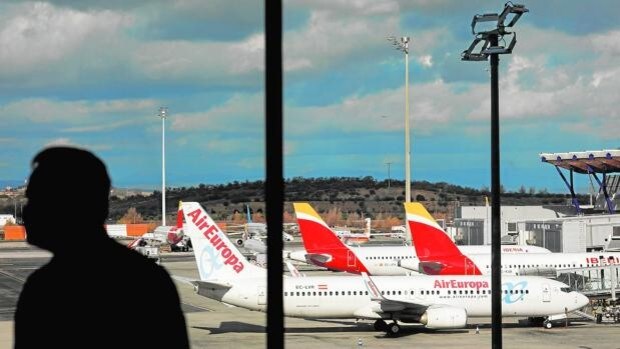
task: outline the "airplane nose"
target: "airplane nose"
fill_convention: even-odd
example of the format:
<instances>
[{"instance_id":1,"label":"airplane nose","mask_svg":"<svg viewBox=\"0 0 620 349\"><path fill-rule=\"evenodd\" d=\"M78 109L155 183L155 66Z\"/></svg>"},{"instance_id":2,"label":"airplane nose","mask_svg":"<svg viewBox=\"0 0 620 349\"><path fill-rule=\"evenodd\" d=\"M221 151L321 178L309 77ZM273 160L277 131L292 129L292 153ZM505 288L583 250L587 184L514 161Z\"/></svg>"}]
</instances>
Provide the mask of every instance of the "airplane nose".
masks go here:
<instances>
[{"instance_id":1,"label":"airplane nose","mask_svg":"<svg viewBox=\"0 0 620 349\"><path fill-rule=\"evenodd\" d=\"M575 292L576 294L575 302L578 309L585 306L590 302L589 298L584 295L580 293Z\"/></svg>"}]
</instances>

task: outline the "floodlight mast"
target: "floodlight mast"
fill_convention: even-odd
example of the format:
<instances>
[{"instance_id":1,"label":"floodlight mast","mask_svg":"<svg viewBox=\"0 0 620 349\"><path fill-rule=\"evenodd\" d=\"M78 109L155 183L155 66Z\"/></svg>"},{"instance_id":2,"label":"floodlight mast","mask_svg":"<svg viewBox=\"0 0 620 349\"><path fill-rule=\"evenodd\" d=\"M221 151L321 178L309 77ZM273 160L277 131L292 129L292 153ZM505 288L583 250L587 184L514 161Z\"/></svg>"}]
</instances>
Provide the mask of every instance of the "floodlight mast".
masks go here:
<instances>
[{"instance_id":1,"label":"floodlight mast","mask_svg":"<svg viewBox=\"0 0 620 349\"><path fill-rule=\"evenodd\" d=\"M166 200L165 195L166 191L165 176L165 120L167 116L167 107L160 107L158 114L162 121L162 226L166 226L166 207L165 202Z\"/></svg>"},{"instance_id":2,"label":"floodlight mast","mask_svg":"<svg viewBox=\"0 0 620 349\"><path fill-rule=\"evenodd\" d=\"M410 37L404 36L397 40L395 36L390 36L386 39L390 41L396 50L401 51L405 53L405 202L411 202L411 155L410 132L409 100L409 77L408 58Z\"/></svg>"},{"instance_id":3,"label":"floodlight mast","mask_svg":"<svg viewBox=\"0 0 620 349\"><path fill-rule=\"evenodd\" d=\"M506 31L506 28L514 26L520 17L529 10L524 5L507 2L501 14L492 14L475 15L471 23L472 33L475 37L473 43L461 54L461 59L465 61L486 61L490 56L491 88L491 196L492 200L491 213L491 241L492 247L491 260L492 320L492 349L502 349L502 315L501 292L501 236L500 211L501 207L500 198L500 167L499 108L498 70L499 60L499 54L511 54L516 42L516 34ZM487 31L476 31L476 25L482 22L496 22L495 28ZM499 40L512 33L512 40L507 47L499 46ZM508 24L504 23L507 18L511 14L515 15ZM479 51L475 51L476 47L480 47Z\"/></svg>"}]
</instances>

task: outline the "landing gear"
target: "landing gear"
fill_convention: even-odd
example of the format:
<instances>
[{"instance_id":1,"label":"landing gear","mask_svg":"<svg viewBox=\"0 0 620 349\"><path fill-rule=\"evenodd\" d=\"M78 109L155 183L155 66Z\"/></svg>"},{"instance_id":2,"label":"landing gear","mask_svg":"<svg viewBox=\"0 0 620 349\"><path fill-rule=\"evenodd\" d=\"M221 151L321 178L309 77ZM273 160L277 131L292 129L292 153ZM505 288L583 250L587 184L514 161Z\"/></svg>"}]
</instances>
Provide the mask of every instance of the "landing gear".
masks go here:
<instances>
[{"instance_id":1,"label":"landing gear","mask_svg":"<svg viewBox=\"0 0 620 349\"><path fill-rule=\"evenodd\" d=\"M551 329L553 326L552 322L548 320L547 320L543 322L543 325L545 329Z\"/></svg>"},{"instance_id":2,"label":"landing gear","mask_svg":"<svg viewBox=\"0 0 620 349\"><path fill-rule=\"evenodd\" d=\"M395 320L393 323L387 325L387 335L390 336L397 336L400 332L401 328L400 327Z\"/></svg>"},{"instance_id":3,"label":"landing gear","mask_svg":"<svg viewBox=\"0 0 620 349\"><path fill-rule=\"evenodd\" d=\"M374 321L374 329L377 331L386 331L388 326L386 322L382 319L381 319Z\"/></svg>"}]
</instances>

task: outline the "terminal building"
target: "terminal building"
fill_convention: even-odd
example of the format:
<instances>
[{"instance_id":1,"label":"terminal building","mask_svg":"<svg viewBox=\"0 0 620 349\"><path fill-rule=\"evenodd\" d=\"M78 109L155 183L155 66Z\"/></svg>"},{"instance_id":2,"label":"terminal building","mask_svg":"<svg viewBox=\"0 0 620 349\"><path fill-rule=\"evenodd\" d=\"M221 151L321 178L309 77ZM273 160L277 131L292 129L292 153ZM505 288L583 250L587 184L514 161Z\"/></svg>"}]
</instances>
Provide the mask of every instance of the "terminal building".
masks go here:
<instances>
[{"instance_id":1,"label":"terminal building","mask_svg":"<svg viewBox=\"0 0 620 349\"><path fill-rule=\"evenodd\" d=\"M600 151L557 153L540 153L540 161L554 166L571 195L571 204L564 206L501 206L501 228L502 244L526 244L544 247L553 252L585 252L603 250L611 250L620 251L620 214L616 213L616 208L620 202L620 176L613 173L620 173L620 150L604 150ZM458 208L451 232L456 242L465 245L491 245L491 206L463 206ZM595 181L598 188L590 206L579 202L575 194L573 178L575 174L584 174L588 176L593 190Z\"/></svg>"},{"instance_id":2,"label":"terminal building","mask_svg":"<svg viewBox=\"0 0 620 349\"><path fill-rule=\"evenodd\" d=\"M620 251L620 214L616 213L620 198L620 150L605 150L601 151L556 153L540 153L540 161L553 165L570 193L571 199L567 205L523 206L502 206L500 211L502 244L523 244L534 245L546 248L553 252L565 252ZM577 268L558 273L557 279L568 284L571 288L583 293L592 299L617 302L617 293L620 288L620 269L617 264L607 265L603 262L602 266ZM469 245L491 245L491 206L458 206L453 226L448 230L458 244ZM580 202L575 193L574 174L587 175L592 189L590 202L586 205ZM604 309L620 309L607 307Z\"/></svg>"}]
</instances>

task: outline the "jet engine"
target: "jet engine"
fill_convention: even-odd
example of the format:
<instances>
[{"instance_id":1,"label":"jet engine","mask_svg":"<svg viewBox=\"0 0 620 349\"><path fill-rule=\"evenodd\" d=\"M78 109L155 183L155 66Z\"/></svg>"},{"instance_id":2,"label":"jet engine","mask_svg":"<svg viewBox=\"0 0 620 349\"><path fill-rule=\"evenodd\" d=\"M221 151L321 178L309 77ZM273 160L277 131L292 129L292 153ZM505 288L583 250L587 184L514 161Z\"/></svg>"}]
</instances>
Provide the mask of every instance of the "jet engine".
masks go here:
<instances>
[{"instance_id":1,"label":"jet engine","mask_svg":"<svg viewBox=\"0 0 620 349\"><path fill-rule=\"evenodd\" d=\"M423 315L421 316L420 321L426 327L430 329L447 329L462 328L466 326L467 320L467 314L465 309L456 307L446 306L440 306L438 307L429 307Z\"/></svg>"}]
</instances>

